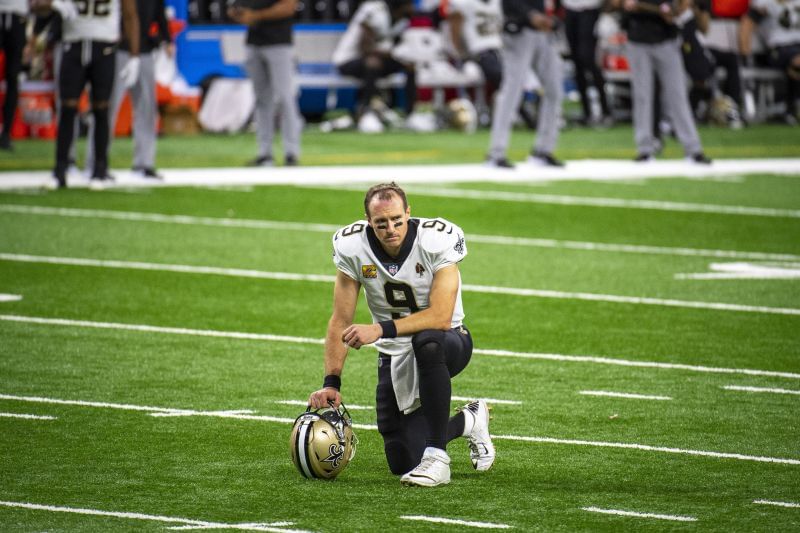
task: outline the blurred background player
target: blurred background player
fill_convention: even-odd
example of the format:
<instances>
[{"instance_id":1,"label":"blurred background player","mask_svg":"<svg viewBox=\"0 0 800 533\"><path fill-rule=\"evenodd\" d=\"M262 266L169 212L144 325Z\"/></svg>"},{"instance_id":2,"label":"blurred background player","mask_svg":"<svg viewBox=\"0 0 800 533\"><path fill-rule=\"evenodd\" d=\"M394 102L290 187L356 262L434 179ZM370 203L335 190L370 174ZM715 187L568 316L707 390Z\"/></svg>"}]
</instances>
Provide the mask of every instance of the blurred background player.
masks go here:
<instances>
[{"instance_id":1,"label":"blurred background player","mask_svg":"<svg viewBox=\"0 0 800 533\"><path fill-rule=\"evenodd\" d=\"M786 73L786 103L784 121L792 126L798 124L797 98L800 93L800 0L787 0L783 2L776 0L752 0L749 11L742 19L740 39L740 48L748 63L752 66L752 37L756 25L760 25L764 31L769 49L769 59L770 65Z\"/></svg>"},{"instance_id":2,"label":"blurred background player","mask_svg":"<svg viewBox=\"0 0 800 533\"><path fill-rule=\"evenodd\" d=\"M633 95L633 113L634 135L638 153L635 160L639 162L652 161L658 148L658 142L654 133L654 104L655 84L657 79L661 88L659 93L664 112L684 148L686 158L694 163L707 164L711 162L704 154L689 104L678 30L675 24L672 4L658 0L612 0L612 7L624 10L627 18L627 54L631 70L631 83Z\"/></svg>"},{"instance_id":3,"label":"blurred background player","mask_svg":"<svg viewBox=\"0 0 800 533\"><path fill-rule=\"evenodd\" d=\"M521 101L526 77L532 66L542 85L543 93L538 118L536 140L528 162L543 166L560 167L564 165L552 155L557 142L563 95L563 70L554 32L558 25L557 19L545 10L545 0L503 0L504 25L503 48L503 78L499 93L495 99L489 151L487 163L491 166L502 168L513 168L506 155L515 113Z\"/></svg>"},{"instance_id":4,"label":"blurred background player","mask_svg":"<svg viewBox=\"0 0 800 533\"><path fill-rule=\"evenodd\" d=\"M416 101L416 79L413 65L403 63L392 57L391 52L396 41L408 25L408 20L413 10L412 0L368 0L360 5L351 19L332 56L332 61L341 75L357 78L362 84L359 91L356 109L356 119L362 131L382 131L382 125L374 110L369 106L375 106L379 109L384 106L378 101L378 81L394 73L403 72L406 76L404 109L407 117L411 117Z\"/></svg>"},{"instance_id":5,"label":"blurred background player","mask_svg":"<svg viewBox=\"0 0 800 533\"><path fill-rule=\"evenodd\" d=\"M499 88L502 78L502 62L501 58L502 40L502 25L503 17L501 0L446 0L441 6L447 22L446 35L449 39L449 46L456 55L457 62L474 61L480 66L486 84L491 88Z\"/></svg>"},{"instance_id":6,"label":"blurred background player","mask_svg":"<svg viewBox=\"0 0 800 533\"><path fill-rule=\"evenodd\" d=\"M3 107L3 117L2 132L0 136L0 149L11 150L11 129L16 112L19 92L18 80L22 65L22 57L26 42L26 19L28 11L28 0L0 0L0 43L5 56L5 72L6 92Z\"/></svg>"},{"instance_id":7,"label":"blurred background player","mask_svg":"<svg viewBox=\"0 0 800 533\"><path fill-rule=\"evenodd\" d=\"M561 4L565 7L565 32L575 70L575 80L580 97L583 116L582 122L587 125L600 125L609 126L613 122L605 88L605 80L596 56L597 38L595 29L604 0L562 0ZM588 91L590 82L597 92L602 115L598 117L593 117L591 102Z\"/></svg>"},{"instance_id":8,"label":"blurred background player","mask_svg":"<svg viewBox=\"0 0 800 533\"><path fill-rule=\"evenodd\" d=\"M32 10L45 14L51 10L59 11L62 19L62 53L59 77L60 112L56 148L56 161L51 188L66 188L66 174L69 163L69 151L74 139L74 124L80 96L87 82L91 85L90 94L91 109L96 128L94 139L95 160L89 187L102 188L111 181L108 174L109 112L109 101L114 84L116 48L120 35L120 16L130 45L131 57L120 73L123 81L128 86L133 84L139 75L139 24L135 0L111 0L107 2L85 2L78 4L68 0L32 0Z\"/></svg>"},{"instance_id":9,"label":"blurred background player","mask_svg":"<svg viewBox=\"0 0 800 533\"><path fill-rule=\"evenodd\" d=\"M129 40L123 37L116 54L116 74L111 99L109 122L109 149L113 141L116 119L123 101L126 91L130 93L133 113L133 123L132 127L134 152L132 166L133 174L145 178L162 179L155 167L157 140L157 124L158 112L156 98L155 52L162 43L167 43L167 53L173 55L174 51L167 24L164 0L135 0L139 19L140 65L139 76L130 87L126 86L120 76L121 71L131 57ZM86 168L89 173L94 165L94 157L93 142L87 144ZM94 139L94 124L92 121L88 137ZM156 34L151 33L151 28L157 28Z\"/></svg>"},{"instance_id":10,"label":"blurred background player","mask_svg":"<svg viewBox=\"0 0 800 533\"><path fill-rule=\"evenodd\" d=\"M228 12L228 16L236 22L248 26L245 68L253 84L256 102L255 115L258 149L257 157L248 163L249 166L272 166L274 162L272 150L275 126L275 116L279 108L285 165L292 166L299 164L301 145L302 121L297 101L292 24L297 4L297 0L243 0L235 2Z\"/></svg>"}]
</instances>

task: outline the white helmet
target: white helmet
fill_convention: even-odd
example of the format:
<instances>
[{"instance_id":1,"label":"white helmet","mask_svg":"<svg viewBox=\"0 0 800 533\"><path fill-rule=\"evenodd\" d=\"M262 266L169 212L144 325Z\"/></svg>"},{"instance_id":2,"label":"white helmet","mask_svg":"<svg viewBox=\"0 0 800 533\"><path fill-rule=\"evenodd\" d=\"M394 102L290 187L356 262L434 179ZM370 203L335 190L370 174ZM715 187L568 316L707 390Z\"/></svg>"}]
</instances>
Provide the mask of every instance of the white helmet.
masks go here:
<instances>
[{"instance_id":1,"label":"white helmet","mask_svg":"<svg viewBox=\"0 0 800 533\"><path fill-rule=\"evenodd\" d=\"M332 480L341 473L355 455L358 440L352 429L352 421L349 413L342 403L339 409L331 407L312 411L310 407L295 420L290 439L290 450L292 461L300 473L307 478L318 478Z\"/></svg>"}]
</instances>

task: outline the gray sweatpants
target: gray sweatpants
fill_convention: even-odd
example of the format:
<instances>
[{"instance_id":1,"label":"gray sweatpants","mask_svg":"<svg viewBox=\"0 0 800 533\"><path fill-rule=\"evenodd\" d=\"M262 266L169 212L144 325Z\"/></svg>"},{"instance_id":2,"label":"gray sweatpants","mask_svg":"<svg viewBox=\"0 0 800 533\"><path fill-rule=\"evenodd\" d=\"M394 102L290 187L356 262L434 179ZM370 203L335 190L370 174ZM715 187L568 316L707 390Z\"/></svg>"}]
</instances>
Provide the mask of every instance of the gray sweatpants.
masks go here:
<instances>
[{"instance_id":1,"label":"gray sweatpants","mask_svg":"<svg viewBox=\"0 0 800 533\"><path fill-rule=\"evenodd\" d=\"M544 93L539 111L536 140L534 147L535 152L552 153L556 146L563 93L562 63L557 50L555 35L551 33L536 31L527 28L516 34L504 34L503 65L503 77L498 94L495 99L489 154L492 159L505 158L511 133L512 125L524 91L524 83L529 68L533 68L541 82Z\"/></svg>"},{"instance_id":2,"label":"gray sweatpants","mask_svg":"<svg viewBox=\"0 0 800 533\"><path fill-rule=\"evenodd\" d=\"M256 102L255 115L259 156L272 156L272 147L275 125L275 117L278 105L280 108L281 126L284 154L300 157L300 140L302 125L297 98L297 90L294 71L293 47L289 45L254 46L248 44L245 65L246 70L253 84Z\"/></svg>"},{"instance_id":3,"label":"gray sweatpants","mask_svg":"<svg viewBox=\"0 0 800 533\"><path fill-rule=\"evenodd\" d=\"M109 138L109 149L114 137L114 130L116 119L122 104L126 90L130 91L133 114L133 122L132 126L134 145L132 168L136 169L155 168L157 134L156 129L157 115L155 69L154 52L140 54L140 70L139 77L132 87L126 88L120 77L120 72L127 62L130 56L127 51L118 50L116 58L116 70L113 89L110 103L109 124L111 131ZM87 143L86 162L87 170L93 168L94 156L92 143ZM92 122L89 129L89 139L93 138L94 126Z\"/></svg>"},{"instance_id":4,"label":"gray sweatpants","mask_svg":"<svg viewBox=\"0 0 800 533\"><path fill-rule=\"evenodd\" d=\"M675 39L656 44L648 44L629 42L627 46L627 56L630 62L631 81L633 96L633 118L635 142L639 153L650 155L655 151L655 139L653 134L654 106L654 78L657 74L661 88L660 95L665 117L669 119L679 140L683 146L686 155L690 156L702 152L702 147L689 104L687 87L679 40Z\"/></svg>"}]
</instances>

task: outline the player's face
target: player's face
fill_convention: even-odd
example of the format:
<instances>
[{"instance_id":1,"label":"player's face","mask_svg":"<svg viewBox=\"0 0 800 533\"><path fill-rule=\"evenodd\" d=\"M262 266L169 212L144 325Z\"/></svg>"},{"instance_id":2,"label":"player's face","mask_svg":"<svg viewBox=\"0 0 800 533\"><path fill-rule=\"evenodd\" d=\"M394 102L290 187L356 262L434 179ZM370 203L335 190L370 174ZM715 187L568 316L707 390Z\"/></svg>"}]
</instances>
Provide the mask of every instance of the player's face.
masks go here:
<instances>
[{"instance_id":1,"label":"player's face","mask_svg":"<svg viewBox=\"0 0 800 533\"><path fill-rule=\"evenodd\" d=\"M382 246L390 255L395 255L399 252L408 231L408 222L410 215L410 207L404 210L402 199L396 195L392 195L391 200L382 200L376 197L370 202L367 215L369 223Z\"/></svg>"}]
</instances>

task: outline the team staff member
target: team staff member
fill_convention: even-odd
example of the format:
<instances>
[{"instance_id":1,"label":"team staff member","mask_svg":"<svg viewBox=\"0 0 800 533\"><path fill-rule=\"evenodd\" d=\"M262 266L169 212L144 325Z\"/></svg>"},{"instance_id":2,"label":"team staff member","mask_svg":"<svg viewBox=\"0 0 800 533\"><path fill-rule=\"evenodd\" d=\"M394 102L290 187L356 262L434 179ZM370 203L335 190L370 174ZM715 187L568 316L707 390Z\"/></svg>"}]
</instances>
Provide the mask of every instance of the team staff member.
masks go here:
<instances>
[{"instance_id":1,"label":"team staff member","mask_svg":"<svg viewBox=\"0 0 800 533\"><path fill-rule=\"evenodd\" d=\"M480 471L488 470L494 462L495 451L488 432L488 408L483 400L471 402L450 419L451 379L466 367L472 355L472 338L463 324L464 314L461 299L461 282L458 264L467 254L463 231L446 220L411 218L405 192L394 183L375 185L367 191L364 202L366 218L341 229L333 236L334 262L338 269L334 290L334 307L325 339L324 387L310 395L308 404L315 408L341 403L341 376L348 349L374 343L379 352L378 382L376 396L377 420L390 470L406 485L430 487L450 483L450 459L445 449L448 442L460 436L467 438L474 467ZM352 324L362 284L373 319L373 324Z\"/></svg>"},{"instance_id":2,"label":"team staff member","mask_svg":"<svg viewBox=\"0 0 800 533\"><path fill-rule=\"evenodd\" d=\"M155 50L163 43L167 43L168 54L174 54L166 18L164 0L135 0L140 23L140 69L139 76L130 87L118 82L114 84L111 100L111 111L109 123L109 147L113 140L116 118L122 103L126 90L130 92L133 110L133 131L134 151L132 169L139 177L161 179L155 167L157 133L156 128L158 110L156 103ZM116 62L118 71L131 58L130 45L127 39L123 39L118 48ZM94 155L90 144L87 148L87 167L92 168ZM150 29L155 24L158 33L152 36Z\"/></svg>"},{"instance_id":3,"label":"team staff member","mask_svg":"<svg viewBox=\"0 0 800 533\"><path fill-rule=\"evenodd\" d=\"M689 104L678 30L675 24L672 4L659 0L612 0L612 6L623 10L627 16L627 33L628 37L627 54L630 63L633 98L633 115L635 142L638 150L636 161L644 162L652 160L657 150L657 142L653 132L654 114L654 84L657 77L661 88L660 95L664 113L669 119L679 140L683 146L687 159L698 164L707 164L711 162L704 154Z\"/></svg>"},{"instance_id":4,"label":"team staff member","mask_svg":"<svg viewBox=\"0 0 800 533\"><path fill-rule=\"evenodd\" d=\"M591 125L594 120L588 95L588 88L587 73L590 77L591 82L597 91L603 117L597 117L600 125L610 125L612 121L611 114L605 90L605 82L603 74L596 60L596 52L597 38L595 29L604 0L562 0L562 4L565 8L565 31L570 50L570 54L575 67L575 79L581 101L585 125Z\"/></svg>"},{"instance_id":5,"label":"team staff member","mask_svg":"<svg viewBox=\"0 0 800 533\"><path fill-rule=\"evenodd\" d=\"M16 112L18 99L18 79L22 64L22 57L26 42L25 30L26 18L28 11L28 0L0 0L0 44L5 55L5 70L6 92L3 108L3 124L0 136L0 149L11 150L12 146L10 136L10 132Z\"/></svg>"},{"instance_id":6,"label":"team staff member","mask_svg":"<svg viewBox=\"0 0 800 533\"><path fill-rule=\"evenodd\" d=\"M506 156L513 120L523 95L525 78L532 66L542 84L543 92L538 119L536 141L528 161L537 165L557 167L564 166L552 154L557 142L563 95L562 78L562 65L557 48L557 41L553 31L557 28L557 19L545 13L545 0L503 0L504 23L503 52L503 81L495 101L488 159L489 165L501 168L514 168Z\"/></svg>"},{"instance_id":7,"label":"team staff member","mask_svg":"<svg viewBox=\"0 0 800 533\"><path fill-rule=\"evenodd\" d=\"M53 181L47 184L52 188L66 188L66 173L69 163L69 151L74 139L74 125L80 96L87 82L91 85L91 108L96 127L94 138L95 160L90 181L90 188L103 188L111 181L108 172L109 114L109 101L115 79L115 50L120 37L120 16L125 34L130 44L131 57L120 72L121 80L128 86L132 85L139 76L139 23L135 0L111 0L107 2L96 2L75 3L70 0L32 0L31 6L34 12L44 14L54 9L60 13L63 22L62 51L59 79L60 110L56 148L56 162Z\"/></svg>"},{"instance_id":8,"label":"team staff member","mask_svg":"<svg viewBox=\"0 0 800 533\"><path fill-rule=\"evenodd\" d=\"M248 0L234 3L228 10L228 16L238 23L247 25L247 52L245 67L252 81L256 99L255 118L257 132L258 156L247 165L254 166L273 166L272 142L274 137L276 105L280 107L281 127L285 164L290 167L300 163L302 122L297 99L292 31L292 23L298 0Z\"/></svg>"}]
</instances>

